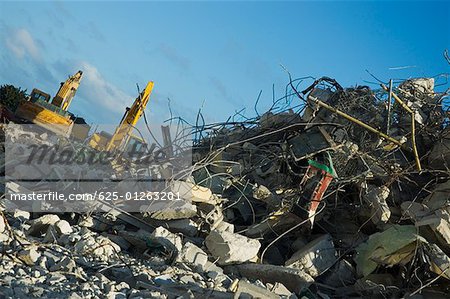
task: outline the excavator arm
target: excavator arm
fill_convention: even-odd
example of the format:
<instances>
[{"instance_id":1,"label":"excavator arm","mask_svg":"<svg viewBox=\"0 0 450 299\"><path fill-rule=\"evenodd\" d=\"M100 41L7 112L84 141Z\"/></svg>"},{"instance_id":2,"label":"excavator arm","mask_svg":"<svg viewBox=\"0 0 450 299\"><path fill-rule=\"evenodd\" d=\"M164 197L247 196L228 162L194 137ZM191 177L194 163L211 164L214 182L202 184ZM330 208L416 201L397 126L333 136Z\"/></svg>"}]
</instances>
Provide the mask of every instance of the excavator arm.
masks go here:
<instances>
[{"instance_id":1,"label":"excavator arm","mask_svg":"<svg viewBox=\"0 0 450 299\"><path fill-rule=\"evenodd\" d=\"M62 110L67 111L70 104L80 84L83 72L79 70L76 74L70 77L64 82L62 82L60 87L57 93L53 99L52 104L56 106L61 108Z\"/></svg>"},{"instance_id":2,"label":"excavator arm","mask_svg":"<svg viewBox=\"0 0 450 299\"><path fill-rule=\"evenodd\" d=\"M138 121L142 114L149 100L154 84L151 80L145 88L139 95L136 99L131 107L127 109L120 123L110 141L107 146L106 151L113 151L121 148L127 144L133 130Z\"/></svg>"}]
</instances>

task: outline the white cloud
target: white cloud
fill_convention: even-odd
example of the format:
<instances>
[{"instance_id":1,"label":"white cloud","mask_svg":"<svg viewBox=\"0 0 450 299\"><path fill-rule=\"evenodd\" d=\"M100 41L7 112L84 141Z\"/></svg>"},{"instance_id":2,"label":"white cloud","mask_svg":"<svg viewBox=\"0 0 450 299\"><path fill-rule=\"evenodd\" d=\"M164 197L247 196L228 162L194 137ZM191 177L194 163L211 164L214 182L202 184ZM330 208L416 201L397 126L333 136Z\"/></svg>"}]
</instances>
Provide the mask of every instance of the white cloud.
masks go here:
<instances>
[{"instance_id":1,"label":"white cloud","mask_svg":"<svg viewBox=\"0 0 450 299\"><path fill-rule=\"evenodd\" d=\"M80 68L83 72L83 79L79 90L86 99L96 105L98 104L106 108L111 111L123 113L126 107L130 106L132 104L134 97L129 95L113 84L107 81L98 70L97 68L87 62L80 62Z\"/></svg>"},{"instance_id":2,"label":"white cloud","mask_svg":"<svg viewBox=\"0 0 450 299\"><path fill-rule=\"evenodd\" d=\"M12 30L9 35L6 39L6 46L13 52L16 57L21 59L28 55L35 60L40 60L41 56L38 48L35 41L29 32L26 29L22 28L20 29Z\"/></svg>"}]
</instances>

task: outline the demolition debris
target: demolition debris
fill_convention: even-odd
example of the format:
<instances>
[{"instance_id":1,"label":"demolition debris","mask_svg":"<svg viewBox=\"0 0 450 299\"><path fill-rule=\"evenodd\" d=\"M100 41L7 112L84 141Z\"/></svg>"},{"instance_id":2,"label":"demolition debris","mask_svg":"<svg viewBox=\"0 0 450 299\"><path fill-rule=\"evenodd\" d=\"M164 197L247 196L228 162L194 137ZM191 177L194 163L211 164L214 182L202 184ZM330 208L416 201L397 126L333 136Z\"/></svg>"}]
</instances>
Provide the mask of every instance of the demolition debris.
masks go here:
<instances>
[{"instance_id":1,"label":"demolition debris","mask_svg":"<svg viewBox=\"0 0 450 299\"><path fill-rule=\"evenodd\" d=\"M117 152L98 167L39 164L31 172L21 160L30 144L48 147L57 142L61 149L88 150L94 156L103 153L79 141L49 133L27 131L4 120L2 131L4 141L2 157L4 185L0 223L0 296L20 298L36 297L55 298L286 298L411 297L420 294L424 297L445 298L450 291L450 139L447 91L437 91L434 78L420 78L382 84L374 89L364 86L344 88L334 79L324 77L307 84L306 80L290 80L283 97L274 100L271 110L252 119L244 119L238 114L223 123L206 124L199 113L198 123L180 131L172 138L167 128L163 128L164 144L150 146L152 152L157 146L159 158L146 163ZM49 190L93 194L98 189L117 192L135 192L134 197L153 192L169 192L180 194L178 201L141 201L130 209L129 201L96 201L80 206L61 204L56 208L42 201L26 204L8 201L7 195ZM80 183L79 177L96 181L94 185ZM8 141L14 144L14 155L8 155ZM33 172L39 174L29 180L17 181ZM187 148L180 136L191 139Z\"/></svg>"}]
</instances>

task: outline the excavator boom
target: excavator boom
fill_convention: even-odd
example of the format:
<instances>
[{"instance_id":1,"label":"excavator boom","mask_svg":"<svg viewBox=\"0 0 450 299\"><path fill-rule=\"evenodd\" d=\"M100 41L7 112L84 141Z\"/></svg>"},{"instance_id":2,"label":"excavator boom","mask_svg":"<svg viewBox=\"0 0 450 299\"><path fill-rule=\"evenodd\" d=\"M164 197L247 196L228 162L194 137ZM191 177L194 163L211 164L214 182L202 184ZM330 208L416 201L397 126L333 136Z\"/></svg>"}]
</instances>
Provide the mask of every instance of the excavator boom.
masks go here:
<instances>
[{"instance_id":1,"label":"excavator boom","mask_svg":"<svg viewBox=\"0 0 450 299\"><path fill-rule=\"evenodd\" d=\"M147 85L145 89L141 92L134 102L131 108L127 109L123 118L107 146L107 151L113 151L121 148L128 143L128 141L135 126L142 114L149 100L151 93L153 89L154 84L151 80Z\"/></svg>"},{"instance_id":2,"label":"excavator boom","mask_svg":"<svg viewBox=\"0 0 450 299\"><path fill-rule=\"evenodd\" d=\"M70 104L80 84L83 72L79 70L76 74L70 77L64 82L62 82L60 87L57 93L53 99L52 104L56 106L61 108L62 110L67 111Z\"/></svg>"}]
</instances>

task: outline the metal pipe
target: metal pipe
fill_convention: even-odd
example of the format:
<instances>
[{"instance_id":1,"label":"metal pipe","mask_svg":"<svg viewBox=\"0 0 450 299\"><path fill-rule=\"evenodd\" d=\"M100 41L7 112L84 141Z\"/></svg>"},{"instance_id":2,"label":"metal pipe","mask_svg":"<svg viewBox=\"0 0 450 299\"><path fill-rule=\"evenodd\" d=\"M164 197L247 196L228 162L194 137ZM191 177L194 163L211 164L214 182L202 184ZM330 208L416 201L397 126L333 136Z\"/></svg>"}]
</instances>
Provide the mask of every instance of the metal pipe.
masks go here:
<instances>
[{"instance_id":1,"label":"metal pipe","mask_svg":"<svg viewBox=\"0 0 450 299\"><path fill-rule=\"evenodd\" d=\"M392 142L400 146L403 146L403 143L396 139L385 134L365 123L331 106L312 96L309 96L309 99L313 101L316 104L335 113L356 124L378 135L383 138Z\"/></svg>"},{"instance_id":2,"label":"metal pipe","mask_svg":"<svg viewBox=\"0 0 450 299\"><path fill-rule=\"evenodd\" d=\"M422 170L420 161L416 145L415 136L415 113L414 110L411 114L411 129L412 139L411 137L413 151L415 158L416 166L419 171L421 171Z\"/></svg>"},{"instance_id":3,"label":"metal pipe","mask_svg":"<svg viewBox=\"0 0 450 299\"><path fill-rule=\"evenodd\" d=\"M420 160L417 149L415 138L415 111L414 111L408 106L393 92L392 93L392 89L388 89L384 84L380 84L380 86L392 96L405 110L411 114L411 139L413 152L417 169L420 171L422 170Z\"/></svg>"},{"instance_id":4,"label":"metal pipe","mask_svg":"<svg viewBox=\"0 0 450 299\"><path fill-rule=\"evenodd\" d=\"M385 91L391 93L394 98L407 112L412 113L413 113L413 110L404 103L394 92L390 91L389 90L384 84L380 84L380 85Z\"/></svg>"},{"instance_id":5,"label":"metal pipe","mask_svg":"<svg viewBox=\"0 0 450 299\"><path fill-rule=\"evenodd\" d=\"M392 97L392 93L393 81L394 80L390 79L389 83L389 87L388 104L388 112L387 119L386 134L389 135L390 127L391 115Z\"/></svg>"}]
</instances>

